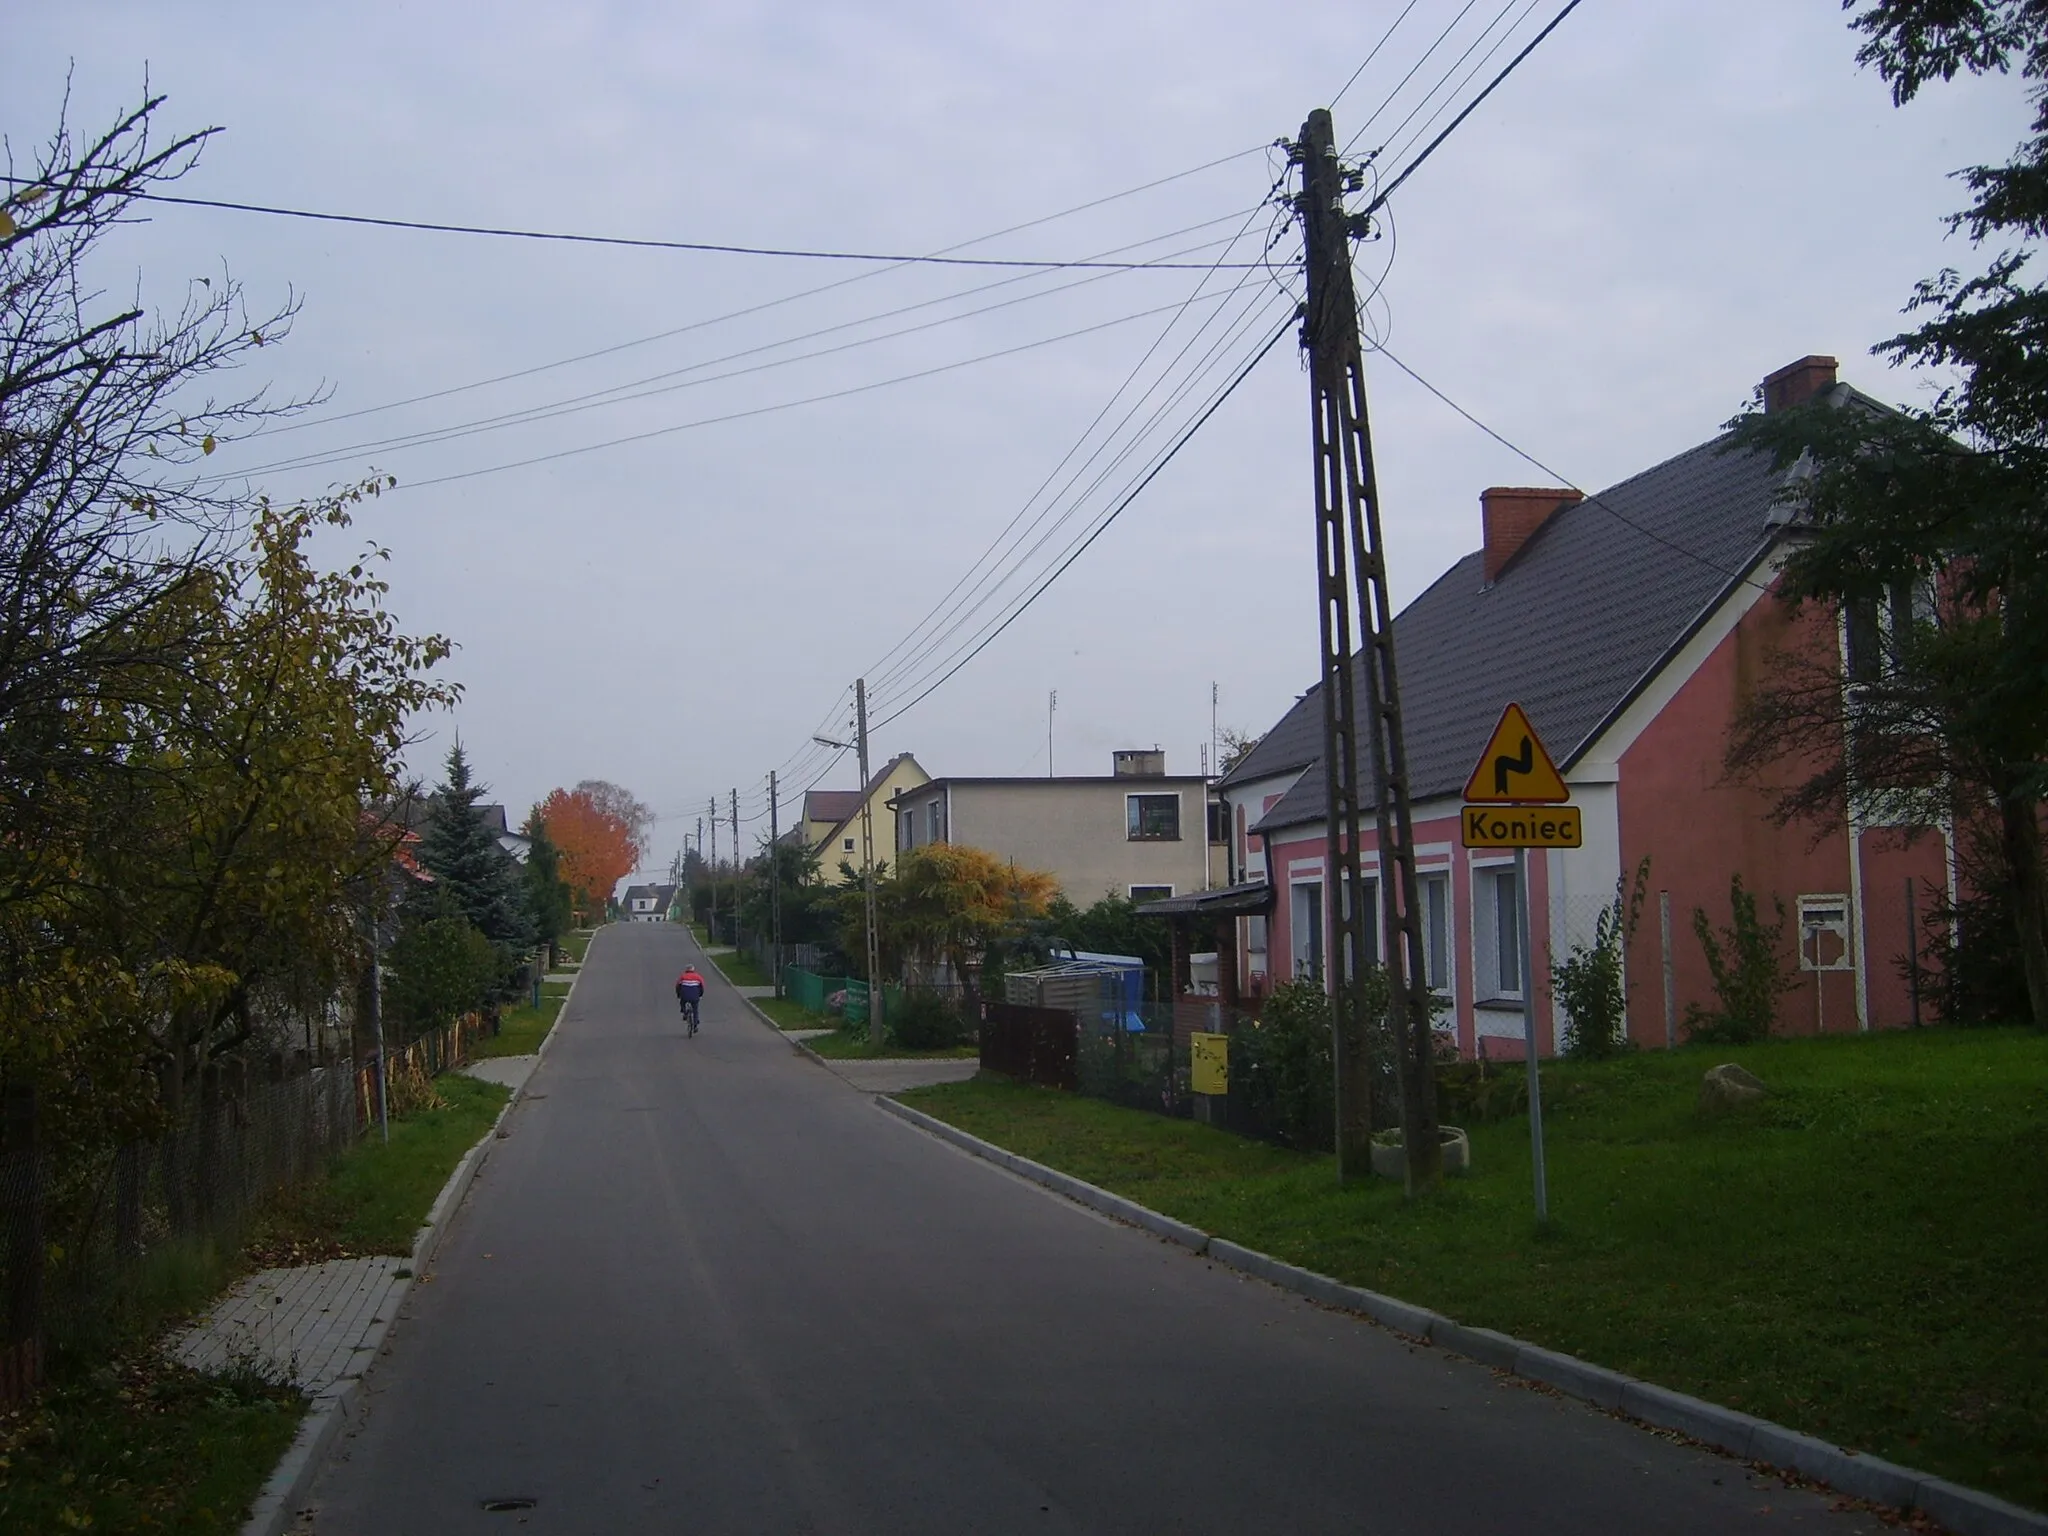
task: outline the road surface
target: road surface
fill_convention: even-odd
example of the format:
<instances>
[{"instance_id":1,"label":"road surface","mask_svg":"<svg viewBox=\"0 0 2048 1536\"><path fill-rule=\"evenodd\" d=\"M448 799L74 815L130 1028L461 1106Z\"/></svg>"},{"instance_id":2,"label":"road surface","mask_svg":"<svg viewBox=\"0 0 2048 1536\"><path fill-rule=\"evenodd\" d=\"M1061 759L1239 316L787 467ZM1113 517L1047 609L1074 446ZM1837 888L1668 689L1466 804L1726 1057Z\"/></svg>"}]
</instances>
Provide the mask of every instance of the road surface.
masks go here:
<instances>
[{"instance_id":1,"label":"road surface","mask_svg":"<svg viewBox=\"0 0 2048 1536\"><path fill-rule=\"evenodd\" d=\"M681 927L619 925L600 932L556 1039L359 1398L366 1410L316 1483L311 1528L322 1536L443 1536L447 1533L1229 1532L1529 1533L1865 1532L1881 1527L1742 1468L1292 1297L1093 1214L919 1133L774 1037L714 973L698 1038L682 1037L670 985L695 946Z\"/></svg>"}]
</instances>

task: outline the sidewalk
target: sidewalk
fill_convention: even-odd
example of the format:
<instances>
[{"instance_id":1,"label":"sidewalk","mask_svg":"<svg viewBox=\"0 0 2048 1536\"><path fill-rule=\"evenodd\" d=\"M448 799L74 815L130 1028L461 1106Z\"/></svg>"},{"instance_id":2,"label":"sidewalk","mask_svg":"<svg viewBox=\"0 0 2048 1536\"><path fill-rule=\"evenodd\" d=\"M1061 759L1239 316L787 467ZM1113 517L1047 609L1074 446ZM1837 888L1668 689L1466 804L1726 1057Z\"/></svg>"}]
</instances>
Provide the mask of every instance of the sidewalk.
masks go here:
<instances>
[{"instance_id":1,"label":"sidewalk","mask_svg":"<svg viewBox=\"0 0 2048 1536\"><path fill-rule=\"evenodd\" d=\"M242 1280L201 1321L171 1340L171 1354L189 1367L208 1374L250 1368L269 1380L294 1385L314 1401L332 1395L343 1383L360 1376L379 1344L412 1275L410 1257L384 1255L364 1258L330 1260L317 1265L263 1270Z\"/></svg>"}]
</instances>

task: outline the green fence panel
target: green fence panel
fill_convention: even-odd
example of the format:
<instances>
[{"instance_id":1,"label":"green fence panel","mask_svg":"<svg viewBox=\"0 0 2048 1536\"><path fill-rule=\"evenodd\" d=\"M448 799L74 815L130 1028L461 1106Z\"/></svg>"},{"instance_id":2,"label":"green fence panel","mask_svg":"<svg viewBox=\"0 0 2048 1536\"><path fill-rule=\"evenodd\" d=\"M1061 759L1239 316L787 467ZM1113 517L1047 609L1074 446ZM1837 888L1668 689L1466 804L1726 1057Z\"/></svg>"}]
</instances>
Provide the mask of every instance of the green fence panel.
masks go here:
<instances>
[{"instance_id":1,"label":"green fence panel","mask_svg":"<svg viewBox=\"0 0 2048 1536\"><path fill-rule=\"evenodd\" d=\"M786 996L808 1010L822 1014L825 1010L825 998L828 990L826 978L790 965L784 969L784 988Z\"/></svg>"}]
</instances>

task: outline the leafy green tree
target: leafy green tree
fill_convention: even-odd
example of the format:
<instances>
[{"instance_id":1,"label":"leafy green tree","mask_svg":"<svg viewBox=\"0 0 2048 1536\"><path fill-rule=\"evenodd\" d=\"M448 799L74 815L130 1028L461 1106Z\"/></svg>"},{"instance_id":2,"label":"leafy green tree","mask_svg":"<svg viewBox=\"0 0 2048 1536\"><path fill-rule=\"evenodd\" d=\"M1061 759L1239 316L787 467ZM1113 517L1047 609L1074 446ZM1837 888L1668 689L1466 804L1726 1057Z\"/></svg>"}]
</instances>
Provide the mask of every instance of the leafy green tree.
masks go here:
<instances>
[{"instance_id":1,"label":"leafy green tree","mask_svg":"<svg viewBox=\"0 0 2048 1536\"><path fill-rule=\"evenodd\" d=\"M2043 865L2042 800L2048 781L2048 288L2030 279L2031 245L2048 232L2048 7L2039 0L1882 0L1862 7L1851 24L1866 37L1858 61L1879 71L1901 104L1959 73L2019 73L2033 108L2031 131L2007 162L1962 171L1973 200L1950 220L1976 246L2004 244L1975 277L1948 270L1918 284L1907 309L1920 323L1875 349L1894 364L1934 368L1954 380L1927 405L1886 412L1838 408L1835 399L1737 422L1735 444L1772 453L1808 528L1788 557L1780 590L1789 603L1847 615L1852 644L1847 674L1811 658L1789 661L1760 690L1730 746L1730 767L1759 778L1786 759L1810 765L1780 797L1780 814L1839 825L1854 808L1879 821L1895 810L1923 824L1951 808L2011 923L2033 1022L2048 1029L2048 865Z\"/></svg>"},{"instance_id":2,"label":"leafy green tree","mask_svg":"<svg viewBox=\"0 0 2048 1536\"><path fill-rule=\"evenodd\" d=\"M433 799L419 845L419 860L451 898L454 909L509 956L532 942L533 922L516 863L502 847L477 806L487 787L474 780L460 742L451 747L446 763L446 781Z\"/></svg>"},{"instance_id":3,"label":"leafy green tree","mask_svg":"<svg viewBox=\"0 0 2048 1536\"><path fill-rule=\"evenodd\" d=\"M502 981L502 958L496 946L465 918L429 898L401 927L385 958L387 1030L395 1025L404 1038L412 1038L490 1005Z\"/></svg>"}]
</instances>

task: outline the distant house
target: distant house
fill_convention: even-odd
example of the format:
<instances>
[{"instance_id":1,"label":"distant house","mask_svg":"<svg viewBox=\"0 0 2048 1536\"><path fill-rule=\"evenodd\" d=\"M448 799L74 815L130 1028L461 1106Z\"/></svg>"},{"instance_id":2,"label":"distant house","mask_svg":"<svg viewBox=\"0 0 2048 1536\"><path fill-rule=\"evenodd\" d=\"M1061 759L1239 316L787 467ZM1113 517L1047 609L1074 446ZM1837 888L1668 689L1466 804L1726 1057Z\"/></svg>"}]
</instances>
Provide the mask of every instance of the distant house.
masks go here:
<instances>
[{"instance_id":1,"label":"distant house","mask_svg":"<svg viewBox=\"0 0 2048 1536\"><path fill-rule=\"evenodd\" d=\"M934 779L897 795L889 802L896 855L933 843L950 842L974 847L1020 865L1052 873L1069 899L1084 908L1106 895L1144 901L1204 890L1217 882L1217 855L1224 853L1222 821L1210 813L1209 781L1198 775L1167 775L1163 752L1153 749L1116 752L1108 776L962 777Z\"/></svg>"},{"instance_id":2,"label":"distant house","mask_svg":"<svg viewBox=\"0 0 2048 1536\"><path fill-rule=\"evenodd\" d=\"M896 755L871 775L865 790L810 790L805 795L801 827L805 845L817 856L821 878L827 885L843 884L842 862L858 872L862 862L862 811L865 806L871 829L873 859L879 864L891 858L893 817L888 807L893 796L930 782L930 777L910 753Z\"/></svg>"},{"instance_id":3,"label":"distant house","mask_svg":"<svg viewBox=\"0 0 2048 1536\"><path fill-rule=\"evenodd\" d=\"M512 829L509 825L506 808L500 804L478 804L475 808L504 851L518 863L525 864L531 851L531 839L522 833Z\"/></svg>"},{"instance_id":4,"label":"distant house","mask_svg":"<svg viewBox=\"0 0 2048 1536\"><path fill-rule=\"evenodd\" d=\"M662 883L629 886L620 898L618 905L622 920L632 922L660 923L670 921L678 890L675 885Z\"/></svg>"},{"instance_id":5,"label":"distant house","mask_svg":"<svg viewBox=\"0 0 2048 1536\"><path fill-rule=\"evenodd\" d=\"M1728 923L1730 877L1739 873L1768 919L1782 900L1799 984L1779 1007L1784 1029L1833 1032L1908 1023L1913 1005L1901 961L1916 942L1912 914L1930 891L1955 891L1946 829L1856 825L1816 841L1807 826L1776 827L1765 791L1725 781L1722 759L1737 707L1777 649L1852 649L1849 627L1812 612L1796 620L1769 594L1797 523L1774 498L1782 482L1763 456L1730 453L1719 436L1586 499L1568 489L1492 488L1482 494L1483 547L1458 562L1397 616L1394 631L1406 729L1427 978L1440 1001L1440 1023L1466 1055L1517 1050L1529 1008L1544 1050L1555 1048L1565 1025L1548 986L1548 960L1587 940L1622 875L1650 859L1644 916L1626 950L1629 1037L1646 1046L1682 1040L1687 1007L1717 1003L1692 912ZM1238 919L1238 988L1252 995L1289 976L1323 976L1330 942L1321 692L1312 688L1223 780L1238 868L1272 886L1271 916ZM1507 701L1521 702L1560 767L1585 823L1583 848L1531 854L1533 976L1522 975L1514 939L1518 901L1511 853L1460 847L1461 789ZM1836 380L1834 359L1809 356L1771 375L1762 386L1768 411L1817 399L1848 408L1884 409ZM1379 859L1369 808L1360 843L1369 926L1378 945Z\"/></svg>"}]
</instances>

